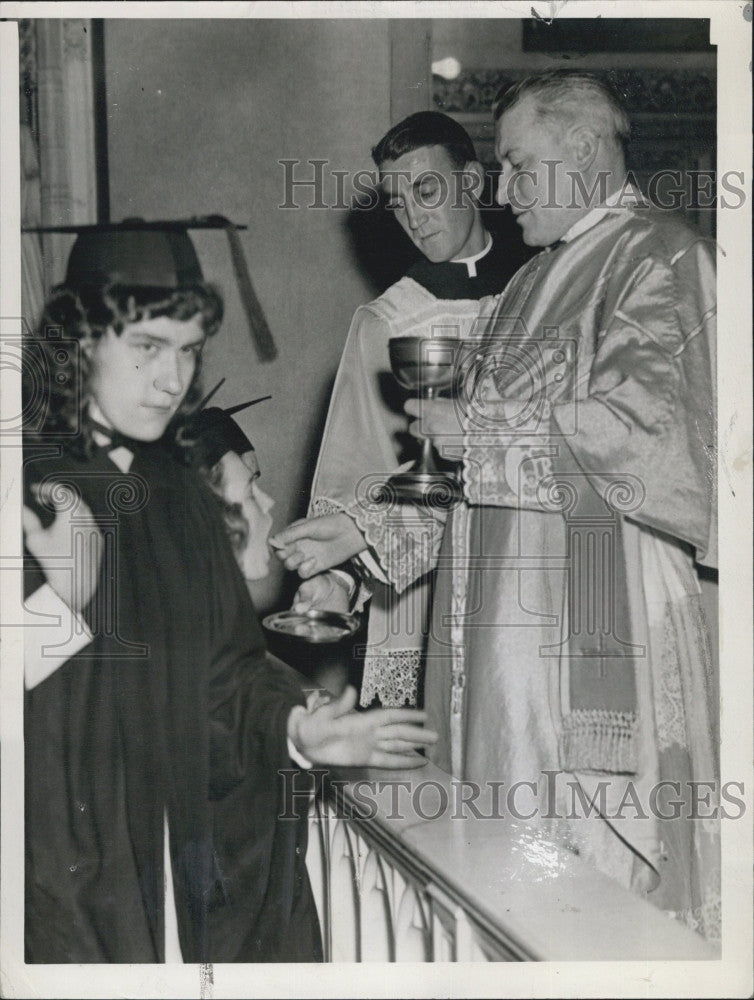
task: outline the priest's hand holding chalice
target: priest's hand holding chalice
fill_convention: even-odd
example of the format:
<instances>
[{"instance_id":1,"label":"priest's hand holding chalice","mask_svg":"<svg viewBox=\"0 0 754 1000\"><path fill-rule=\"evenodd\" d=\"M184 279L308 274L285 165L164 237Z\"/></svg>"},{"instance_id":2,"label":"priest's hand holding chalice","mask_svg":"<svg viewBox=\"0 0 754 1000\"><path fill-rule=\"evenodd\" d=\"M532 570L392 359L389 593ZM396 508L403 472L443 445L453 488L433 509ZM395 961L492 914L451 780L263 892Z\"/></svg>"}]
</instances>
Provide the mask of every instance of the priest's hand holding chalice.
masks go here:
<instances>
[{"instance_id":1,"label":"priest's hand holding chalice","mask_svg":"<svg viewBox=\"0 0 754 1000\"><path fill-rule=\"evenodd\" d=\"M437 509L452 509L462 497L461 485L453 472L440 470L435 456L435 444L439 444L442 452L447 444L459 448L462 438L459 412L460 400L455 397L460 371L470 356L471 342L448 336L420 337L393 337L388 343L390 362L394 376L403 387L418 394L420 398L409 399L405 406L406 414L420 419L410 422L409 431L423 440L421 457L413 469L388 475L371 494L370 499L387 511L394 502L411 502ZM297 572L304 582L294 598L294 613L312 615L322 610L344 612L350 605L353 594L345 594L338 588L343 584L329 571L368 549L366 538L344 503L342 509L297 520L270 539L278 557L288 570ZM377 475L368 477L374 483Z\"/></svg>"},{"instance_id":2,"label":"priest's hand holding chalice","mask_svg":"<svg viewBox=\"0 0 754 1000\"><path fill-rule=\"evenodd\" d=\"M393 337L388 343L392 373L403 387L416 393L418 398L408 400L405 407L407 414L420 418L409 426L409 431L422 439L422 453L414 468L391 476L385 483L386 497L416 502L432 507L451 508L462 496L461 485L453 472L439 470L436 458L436 444L445 439L458 446L461 442L461 431L456 394L458 375L467 345L460 339L446 336L426 337Z\"/></svg>"}]
</instances>

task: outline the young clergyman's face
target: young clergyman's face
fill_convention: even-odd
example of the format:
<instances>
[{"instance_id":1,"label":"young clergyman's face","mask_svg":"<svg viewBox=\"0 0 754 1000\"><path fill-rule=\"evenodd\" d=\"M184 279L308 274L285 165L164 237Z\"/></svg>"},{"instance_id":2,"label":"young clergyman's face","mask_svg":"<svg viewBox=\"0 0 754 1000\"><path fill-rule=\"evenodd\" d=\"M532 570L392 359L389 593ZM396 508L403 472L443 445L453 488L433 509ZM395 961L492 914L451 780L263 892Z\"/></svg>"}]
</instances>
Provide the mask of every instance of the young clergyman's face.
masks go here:
<instances>
[{"instance_id":1,"label":"young clergyman's face","mask_svg":"<svg viewBox=\"0 0 754 1000\"><path fill-rule=\"evenodd\" d=\"M469 191L473 184L481 180L481 167L469 163L464 174L454 166L446 149L441 146L426 146L404 154L396 159L384 162L380 168L381 183L387 206L414 244L431 262L438 263L475 255L484 249L487 237L477 207Z\"/></svg>"},{"instance_id":2,"label":"young clergyman's face","mask_svg":"<svg viewBox=\"0 0 754 1000\"><path fill-rule=\"evenodd\" d=\"M230 450L219 460L222 467L222 494L227 503L238 505L248 525L248 535L245 547L237 555L245 580L259 580L267 575L270 553L267 540L272 526L270 511L274 504L273 500L262 490L258 483L260 472L255 452L251 450L241 456Z\"/></svg>"},{"instance_id":3,"label":"young clergyman's face","mask_svg":"<svg viewBox=\"0 0 754 1000\"><path fill-rule=\"evenodd\" d=\"M162 317L149 319L126 325L120 336L110 328L93 345L89 353L92 366L91 388L94 399L109 426L127 436L145 442L158 440L163 434L190 387L205 338L198 316L185 321Z\"/></svg>"}]
</instances>

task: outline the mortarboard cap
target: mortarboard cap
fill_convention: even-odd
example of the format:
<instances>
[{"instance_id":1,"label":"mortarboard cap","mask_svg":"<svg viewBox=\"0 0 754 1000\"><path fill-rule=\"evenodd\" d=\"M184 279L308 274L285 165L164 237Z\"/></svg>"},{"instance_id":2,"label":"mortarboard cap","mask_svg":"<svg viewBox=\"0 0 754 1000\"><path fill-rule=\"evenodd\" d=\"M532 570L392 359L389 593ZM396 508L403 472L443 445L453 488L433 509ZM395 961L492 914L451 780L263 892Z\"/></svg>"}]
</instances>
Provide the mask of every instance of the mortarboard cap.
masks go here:
<instances>
[{"instance_id":1,"label":"mortarboard cap","mask_svg":"<svg viewBox=\"0 0 754 1000\"><path fill-rule=\"evenodd\" d=\"M147 286L180 289L203 282L201 267L188 231L192 229L217 229L226 231L242 304L246 313L258 357L263 361L275 359L277 351L263 312L252 285L238 231L248 227L239 226L222 216L212 215L184 220L146 221L142 219L127 219L119 223L110 222L85 225L46 226L25 228L23 232L51 232L76 234L77 238L69 256L65 284L73 289L114 283L140 287Z\"/></svg>"},{"instance_id":2,"label":"mortarboard cap","mask_svg":"<svg viewBox=\"0 0 754 1000\"><path fill-rule=\"evenodd\" d=\"M69 288L78 289L85 286L100 286L110 283L132 286L156 286L174 289L184 288L203 282L203 276L193 244L186 231L172 230L141 229L137 230L119 230L92 231L80 234L73 245L68 262L65 283Z\"/></svg>"}]
</instances>

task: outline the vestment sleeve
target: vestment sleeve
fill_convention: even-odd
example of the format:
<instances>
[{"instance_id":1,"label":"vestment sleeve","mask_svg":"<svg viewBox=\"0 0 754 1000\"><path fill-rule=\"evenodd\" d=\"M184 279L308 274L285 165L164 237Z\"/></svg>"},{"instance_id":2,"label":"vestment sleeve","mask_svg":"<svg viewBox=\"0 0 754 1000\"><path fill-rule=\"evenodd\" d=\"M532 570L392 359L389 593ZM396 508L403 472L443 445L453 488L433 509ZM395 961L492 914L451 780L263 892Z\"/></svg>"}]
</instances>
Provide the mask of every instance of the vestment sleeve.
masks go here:
<instances>
[{"instance_id":1,"label":"vestment sleeve","mask_svg":"<svg viewBox=\"0 0 754 1000\"><path fill-rule=\"evenodd\" d=\"M703 241L697 239L668 260L652 258L642 261L609 306L604 329L600 331L586 399L553 405L553 419L562 430L572 423L577 431L564 439L576 461L603 498L622 478L635 493L626 516L694 546L698 562L716 565L715 354L715 278L713 257Z\"/></svg>"},{"instance_id":2,"label":"vestment sleeve","mask_svg":"<svg viewBox=\"0 0 754 1000\"><path fill-rule=\"evenodd\" d=\"M396 390L390 370L388 343L393 333L389 320L370 305L359 307L353 318L334 384L311 494L314 513L323 513L322 504L331 504L337 509L343 509L398 467L396 434L406 430L408 421L402 410L402 398Z\"/></svg>"},{"instance_id":3,"label":"vestment sleeve","mask_svg":"<svg viewBox=\"0 0 754 1000\"><path fill-rule=\"evenodd\" d=\"M398 463L396 435L407 430L408 419L402 409L402 397L391 374L388 347L393 331L389 320L371 306L362 306L355 313L335 381L312 491L310 516L343 511L353 519L364 536L377 566L368 558L354 560L364 583L356 605L362 605L372 577L379 578L378 568L399 593L434 567L442 535L444 518L411 505L386 503L379 499L379 490L391 473L409 467Z\"/></svg>"},{"instance_id":4,"label":"vestment sleeve","mask_svg":"<svg viewBox=\"0 0 754 1000\"><path fill-rule=\"evenodd\" d=\"M447 512L416 503L403 503L392 500L388 497L371 503L353 502L345 511L356 521L387 580L400 594L412 583L431 571L436 566ZM368 582L371 574L368 562L362 561L362 571Z\"/></svg>"},{"instance_id":5,"label":"vestment sleeve","mask_svg":"<svg viewBox=\"0 0 754 1000\"><path fill-rule=\"evenodd\" d=\"M695 546L698 561L714 566L716 549L715 480L714 268L710 254L700 239L668 258L645 256L608 289L603 303L601 328L594 332L594 357L584 380L568 397L546 384L544 405L527 416L520 406L518 424L510 402L498 393L493 372L486 375L476 394L476 423L467 420L464 461L466 491L470 503L550 509L544 486L561 467L570 468L573 458L602 497L614 496L617 482L625 483L626 516Z\"/></svg>"}]
</instances>

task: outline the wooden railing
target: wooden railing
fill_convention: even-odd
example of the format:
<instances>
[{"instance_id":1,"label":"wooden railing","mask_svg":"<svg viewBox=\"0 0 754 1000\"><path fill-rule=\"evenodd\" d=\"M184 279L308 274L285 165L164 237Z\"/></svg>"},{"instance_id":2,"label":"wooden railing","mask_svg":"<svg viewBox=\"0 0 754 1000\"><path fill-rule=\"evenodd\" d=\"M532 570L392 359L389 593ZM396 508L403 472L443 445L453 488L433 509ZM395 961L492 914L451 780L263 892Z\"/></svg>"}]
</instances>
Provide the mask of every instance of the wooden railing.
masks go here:
<instances>
[{"instance_id":1,"label":"wooden railing","mask_svg":"<svg viewBox=\"0 0 754 1000\"><path fill-rule=\"evenodd\" d=\"M451 777L431 765L416 771L343 770L313 804L307 862L323 931L325 959L332 962L430 962L560 960L658 960L719 958L715 947L638 896L599 873L575 855L541 838L523 823L508 819L484 819L435 807L451 800ZM425 783L421 804L411 795L420 781Z\"/></svg>"}]
</instances>

